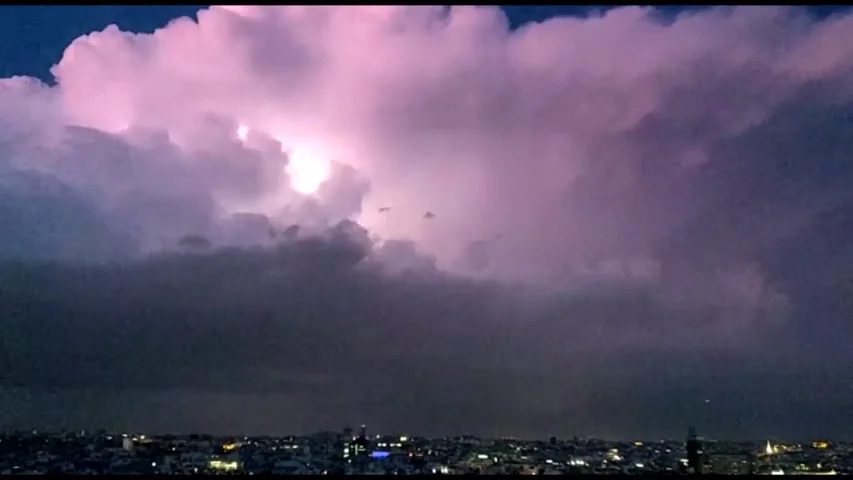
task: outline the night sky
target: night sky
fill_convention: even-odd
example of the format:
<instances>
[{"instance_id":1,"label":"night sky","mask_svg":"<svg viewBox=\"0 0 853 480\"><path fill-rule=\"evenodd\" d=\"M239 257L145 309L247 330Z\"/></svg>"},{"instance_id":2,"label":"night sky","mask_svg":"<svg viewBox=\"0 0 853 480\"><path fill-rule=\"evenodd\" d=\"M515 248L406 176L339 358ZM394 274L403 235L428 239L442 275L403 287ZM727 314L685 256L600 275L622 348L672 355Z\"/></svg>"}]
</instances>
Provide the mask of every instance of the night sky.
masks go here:
<instances>
[{"instance_id":1,"label":"night sky","mask_svg":"<svg viewBox=\"0 0 853 480\"><path fill-rule=\"evenodd\" d=\"M530 7L485 8L367 7L55 7L0 7L0 307L0 428L103 428L127 431L291 435L366 423L372 430L420 435L460 434L634 438L683 437L689 424L708 437L766 439L850 438L853 419L851 357L853 296L853 14L831 7L666 8Z\"/></svg>"}]
</instances>

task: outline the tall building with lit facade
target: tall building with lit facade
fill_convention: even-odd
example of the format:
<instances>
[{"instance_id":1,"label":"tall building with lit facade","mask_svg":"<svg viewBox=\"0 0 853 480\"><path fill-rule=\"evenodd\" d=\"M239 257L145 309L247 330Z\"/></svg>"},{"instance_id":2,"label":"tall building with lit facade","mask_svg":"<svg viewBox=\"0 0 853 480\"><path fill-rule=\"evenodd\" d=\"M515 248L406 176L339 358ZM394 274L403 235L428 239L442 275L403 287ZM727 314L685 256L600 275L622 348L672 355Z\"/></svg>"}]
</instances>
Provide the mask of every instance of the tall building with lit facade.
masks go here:
<instances>
[{"instance_id":1,"label":"tall building with lit facade","mask_svg":"<svg viewBox=\"0 0 853 480\"><path fill-rule=\"evenodd\" d=\"M370 443L367 437L366 425L362 425L360 429L359 436L353 441L354 462L358 471L363 473L366 469L370 459L369 452Z\"/></svg>"},{"instance_id":2,"label":"tall building with lit facade","mask_svg":"<svg viewBox=\"0 0 853 480\"><path fill-rule=\"evenodd\" d=\"M342 451L342 458L345 462L355 464L358 469L362 469L369 460L369 451L370 443L367 435L366 426L362 425L357 437L353 436L352 429L348 427L344 429Z\"/></svg>"},{"instance_id":3,"label":"tall building with lit facade","mask_svg":"<svg viewBox=\"0 0 853 480\"><path fill-rule=\"evenodd\" d=\"M366 456L368 453L368 448L370 443L367 437L366 425L362 425L358 436L353 443L354 455Z\"/></svg>"}]
</instances>

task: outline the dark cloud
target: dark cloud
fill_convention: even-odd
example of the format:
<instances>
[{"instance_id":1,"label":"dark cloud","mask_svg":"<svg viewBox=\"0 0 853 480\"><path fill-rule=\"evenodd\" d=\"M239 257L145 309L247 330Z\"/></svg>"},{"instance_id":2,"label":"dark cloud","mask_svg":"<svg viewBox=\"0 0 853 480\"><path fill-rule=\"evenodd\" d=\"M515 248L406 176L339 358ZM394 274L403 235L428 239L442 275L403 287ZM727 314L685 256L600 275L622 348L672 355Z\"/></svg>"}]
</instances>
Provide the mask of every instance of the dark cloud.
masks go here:
<instances>
[{"instance_id":1,"label":"dark cloud","mask_svg":"<svg viewBox=\"0 0 853 480\"><path fill-rule=\"evenodd\" d=\"M826 418L816 425L801 425L788 419L791 403L843 412L841 375L814 357L818 344L802 347L773 321L744 331L742 310L728 306L672 306L661 299L659 290L625 285L566 294L551 294L516 286L417 273L386 274L356 237L341 234L342 227L324 236L259 250L226 249L207 254L170 254L132 264L91 266L25 263L5 264L0 279L5 358L1 378L6 391L10 424L84 426L83 421L125 429L144 428L272 432L334 428L363 420L377 427L437 434L457 430L534 435L584 433L619 435L677 434L685 422L706 421L710 433L746 435L756 433L802 433L833 424ZM833 389L813 390L817 372ZM86 413L97 405L100 416ZM728 332L719 327L731 320Z\"/></svg>"}]
</instances>

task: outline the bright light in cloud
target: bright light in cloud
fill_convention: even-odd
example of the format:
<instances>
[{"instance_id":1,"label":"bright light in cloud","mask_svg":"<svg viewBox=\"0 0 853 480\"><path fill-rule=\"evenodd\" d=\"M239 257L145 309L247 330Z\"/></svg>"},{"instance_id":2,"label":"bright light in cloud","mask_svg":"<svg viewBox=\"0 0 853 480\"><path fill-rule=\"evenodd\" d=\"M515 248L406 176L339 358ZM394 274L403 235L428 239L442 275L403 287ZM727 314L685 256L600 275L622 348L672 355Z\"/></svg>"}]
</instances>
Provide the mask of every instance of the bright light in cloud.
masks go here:
<instances>
[{"instance_id":1,"label":"bright light in cloud","mask_svg":"<svg viewBox=\"0 0 853 480\"><path fill-rule=\"evenodd\" d=\"M315 193L319 188L329 177L331 173L331 166L330 162L317 153L307 149L297 149L289 152L289 162L286 168L293 189L303 194L308 195Z\"/></svg>"},{"instance_id":2,"label":"bright light in cloud","mask_svg":"<svg viewBox=\"0 0 853 480\"><path fill-rule=\"evenodd\" d=\"M799 145L786 146L779 155L766 150L787 137L766 141L759 127L803 104L816 113L853 100L850 76L853 60L846 49L826 47L851 43L853 15L811 22L792 9L714 8L662 22L653 8L624 7L593 18L556 19L511 30L501 10L493 7L248 7L202 8L196 19L180 18L151 34L133 34L112 26L74 40L54 68L55 87L19 77L0 83L0 143L16 153L0 155L3 175L8 158L27 175L43 171L92 206L92 224L117 223L104 231L125 233L139 249L159 248L190 232L215 237L236 227L219 218L222 211L262 215L274 226L334 224L343 219L358 219L380 238L410 242L412 250L434 256L441 267L493 278L574 282L577 277L659 280L662 276L700 275L686 266L698 251L719 248L706 282L751 282L756 292L764 292L763 271L718 279L717 263L735 272L754 272L749 254L731 253L726 246L767 239L792 226L762 225L767 213L743 224L770 234L722 229L733 238L684 238L686 232L718 232L717 225L694 226L699 220L729 217L703 211L739 193L738 205L754 205L752 195L773 195L781 189L747 185L768 177L763 163L784 155L790 165ZM37 144L40 129L68 124L60 150ZM33 230L20 229L20 251L31 249L41 213L32 213ZM707 186L725 183L726 172L736 172L743 192ZM824 199L822 190L802 205L801 224ZM793 123L831 135L805 115L793 117ZM833 95L809 97L811 84L832 85ZM127 136L105 137L124 123L132 124ZM85 231L72 251L93 245ZM268 230L256 227L251 235L268 242ZM1 208L12 194L0 191ZM714 294L723 298L730 289L719 287ZM34 205L25 195L20 205Z\"/></svg>"},{"instance_id":3,"label":"bright light in cloud","mask_svg":"<svg viewBox=\"0 0 853 480\"><path fill-rule=\"evenodd\" d=\"M304 148L290 149L280 137L274 137L281 145L281 151L288 156L288 162L285 171L289 177L291 189L304 195L314 194L325 181L331 176L332 168L331 162L316 150ZM240 125L237 129L236 134L239 140L245 142L248 138L251 129L245 125Z\"/></svg>"},{"instance_id":4,"label":"bright light in cloud","mask_svg":"<svg viewBox=\"0 0 853 480\"><path fill-rule=\"evenodd\" d=\"M245 141L248 137L249 131L249 127L248 127L244 125L240 125L238 128L236 133L238 138L242 141Z\"/></svg>"}]
</instances>

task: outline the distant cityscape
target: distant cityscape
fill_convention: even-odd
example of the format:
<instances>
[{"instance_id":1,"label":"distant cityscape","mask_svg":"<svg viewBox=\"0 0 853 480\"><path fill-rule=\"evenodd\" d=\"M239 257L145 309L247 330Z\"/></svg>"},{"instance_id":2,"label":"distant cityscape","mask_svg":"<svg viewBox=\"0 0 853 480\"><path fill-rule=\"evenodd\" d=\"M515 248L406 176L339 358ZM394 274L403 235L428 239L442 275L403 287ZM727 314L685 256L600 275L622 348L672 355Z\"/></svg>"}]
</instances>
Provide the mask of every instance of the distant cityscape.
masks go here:
<instances>
[{"instance_id":1,"label":"distant cityscape","mask_svg":"<svg viewBox=\"0 0 853 480\"><path fill-rule=\"evenodd\" d=\"M692 427L681 441L627 441L619 442L580 438L533 441L509 438L489 439L467 436L431 439L411 436L374 434L362 425L357 431L347 427L338 432L323 432L308 436L268 437L219 437L207 435L156 435L98 432L72 432L48 433L36 431L7 433L0 437L0 475L29 474L285 474L414 475L504 474L551 475L574 474L693 474L830 475L853 473L853 445L820 440L804 444L776 442L731 442L702 439Z\"/></svg>"}]
</instances>

